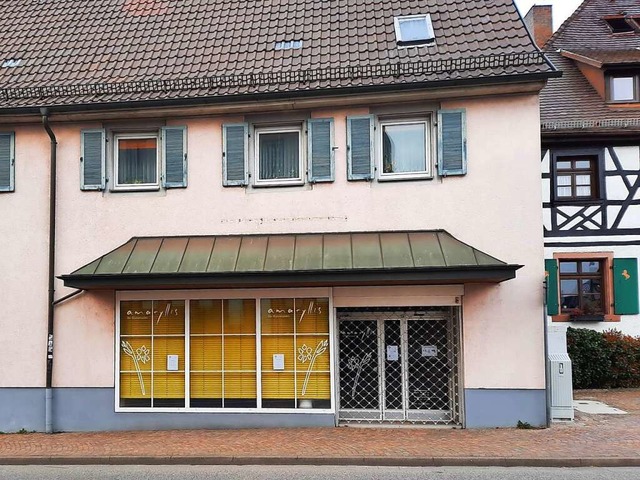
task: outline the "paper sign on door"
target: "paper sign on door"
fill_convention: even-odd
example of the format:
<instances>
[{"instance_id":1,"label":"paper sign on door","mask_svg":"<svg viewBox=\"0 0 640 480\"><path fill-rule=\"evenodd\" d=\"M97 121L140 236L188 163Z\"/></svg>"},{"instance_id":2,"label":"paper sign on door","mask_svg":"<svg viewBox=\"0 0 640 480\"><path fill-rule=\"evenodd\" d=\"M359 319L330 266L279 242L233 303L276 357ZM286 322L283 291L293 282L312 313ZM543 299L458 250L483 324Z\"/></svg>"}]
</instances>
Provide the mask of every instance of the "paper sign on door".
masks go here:
<instances>
[{"instance_id":1,"label":"paper sign on door","mask_svg":"<svg viewBox=\"0 0 640 480\"><path fill-rule=\"evenodd\" d=\"M388 345L387 348L387 360L390 361L398 361L399 357L399 350L397 345Z\"/></svg>"},{"instance_id":2,"label":"paper sign on door","mask_svg":"<svg viewBox=\"0 0 640 480\"><path fill-rule=\"evenodd\" d=\"M436 357L438 352L438 350L436 346L421 346L421 356L424 357Z\"/></svg>"},{"instance_id":3,"label":"paper sign on door","mask_svg":"<svg viewBox=\"0 0 640 480\"><path fill-rule=\"evenodd\" d=\"M273 370L280 371L285 369L285 365L284 354L273 354Z\"/></svg>"}]
</instances>

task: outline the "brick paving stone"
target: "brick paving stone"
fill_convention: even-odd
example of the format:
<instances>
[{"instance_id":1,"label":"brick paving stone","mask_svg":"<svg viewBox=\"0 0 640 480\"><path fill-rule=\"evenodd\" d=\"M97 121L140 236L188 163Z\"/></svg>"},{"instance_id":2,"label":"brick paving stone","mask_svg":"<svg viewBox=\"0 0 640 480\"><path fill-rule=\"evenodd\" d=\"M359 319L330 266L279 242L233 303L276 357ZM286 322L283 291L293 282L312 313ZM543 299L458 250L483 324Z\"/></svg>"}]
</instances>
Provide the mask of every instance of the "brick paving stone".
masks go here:
<instances>
[{"instance_id":1,"label":"brick paving stone","mask_svg":"<svg viewBox=\"0 0 640 480\"><path fill-rule=\"evenodd\" d=\"M326 459L389 458L434 458L438 459L471 458L545 459L604 458L640 458L640 390L618 390L614 391L576 391L576 398L596 399L629 411L629 415L596 415L578 414L574 423L554 424L550 429L536 430L502 429L467 430L435 428L375 428L371 427L252 429L238 430L196 430L42 434L0 434L0 459L14 457L66 457L96 459L114 457L192 458L196 457L261 458L321 458Z\"/></svg>"}]
</instances>

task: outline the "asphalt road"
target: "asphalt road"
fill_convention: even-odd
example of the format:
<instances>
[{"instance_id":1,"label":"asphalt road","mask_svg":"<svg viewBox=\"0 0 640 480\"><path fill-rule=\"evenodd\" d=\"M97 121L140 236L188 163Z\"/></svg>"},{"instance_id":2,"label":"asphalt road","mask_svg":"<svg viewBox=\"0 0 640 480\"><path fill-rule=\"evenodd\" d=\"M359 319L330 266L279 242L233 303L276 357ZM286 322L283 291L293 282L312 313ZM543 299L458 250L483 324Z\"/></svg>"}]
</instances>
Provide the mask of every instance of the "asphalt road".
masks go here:
<instances>
[{"instance_id":1,"label":"asphalt road","mask_svg":"<svg viewBox=\"0 0 640 480\"><path fill-rule=\"evenodd\" d=\"M23 480L23 479L36 480L79 479L137 480L218 479L258 480L269 479L322 480L330 479L343 480L509 480L640 480L640 468L573 468L569 469L555 468L469 468L447 467L428 468L396 467L346 467L324 466L0 466L0 479Z\"/></svg>"}]
</instances>

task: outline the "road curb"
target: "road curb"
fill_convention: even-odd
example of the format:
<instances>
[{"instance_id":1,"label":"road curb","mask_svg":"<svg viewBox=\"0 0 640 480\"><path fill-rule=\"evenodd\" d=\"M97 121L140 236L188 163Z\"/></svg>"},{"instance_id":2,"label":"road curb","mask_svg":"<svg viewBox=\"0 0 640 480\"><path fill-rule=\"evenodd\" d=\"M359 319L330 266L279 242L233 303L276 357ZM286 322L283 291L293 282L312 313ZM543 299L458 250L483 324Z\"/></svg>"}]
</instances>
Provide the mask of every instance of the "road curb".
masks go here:
<instances>
[{"instance_id":1,"label":"road curb","mask_svg":"<svg viewBox=\"0 0 640 480\"><path fill-rule=\"evenodd\" d=\"M34 456L30 457L0 457L0 465L281 465L366 466L431 467L443 467L447 466L464 467L565 467L571 468L580 467L640 467L640 457L601 457L579 458L518 458L496 457L239 457L221 456L217 457L207 456L97 456L81 457L77 456Z\"/></svg>"}]
</instances>

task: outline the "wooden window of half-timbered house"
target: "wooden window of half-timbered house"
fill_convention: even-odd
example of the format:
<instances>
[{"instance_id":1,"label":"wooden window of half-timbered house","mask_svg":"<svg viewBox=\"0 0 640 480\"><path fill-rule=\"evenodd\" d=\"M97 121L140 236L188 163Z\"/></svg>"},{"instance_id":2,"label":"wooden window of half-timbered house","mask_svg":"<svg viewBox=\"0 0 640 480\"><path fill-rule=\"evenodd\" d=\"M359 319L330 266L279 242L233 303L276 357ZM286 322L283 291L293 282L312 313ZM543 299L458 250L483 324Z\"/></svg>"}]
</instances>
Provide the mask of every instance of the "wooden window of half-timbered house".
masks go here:
<instances>
[{"instance_id":1,"label":"wooden window of half-timbered house","mask_svg":"<svg viewBox=\"0 0 640 480\"><path fill-rule=\"evenodd\" d=\"M603 277L603 261L596 259L584 260L579 259L575 260L563 260L559 261L561 312L577 316L603 315L605 313L603 289L604 284Z\"/></svg>"},{"instance_id":2,"label":"wooden window of half-timbered house","mask_svg":"<svg viewBox=\"0 0 640 480\"><path fill-rule=\"evenodd\" d=\"M555 198L558 200L575 200L594 199L599 198L598 183L598 156L557 156L555 166Z\"/></svg>"}]
</instances>

